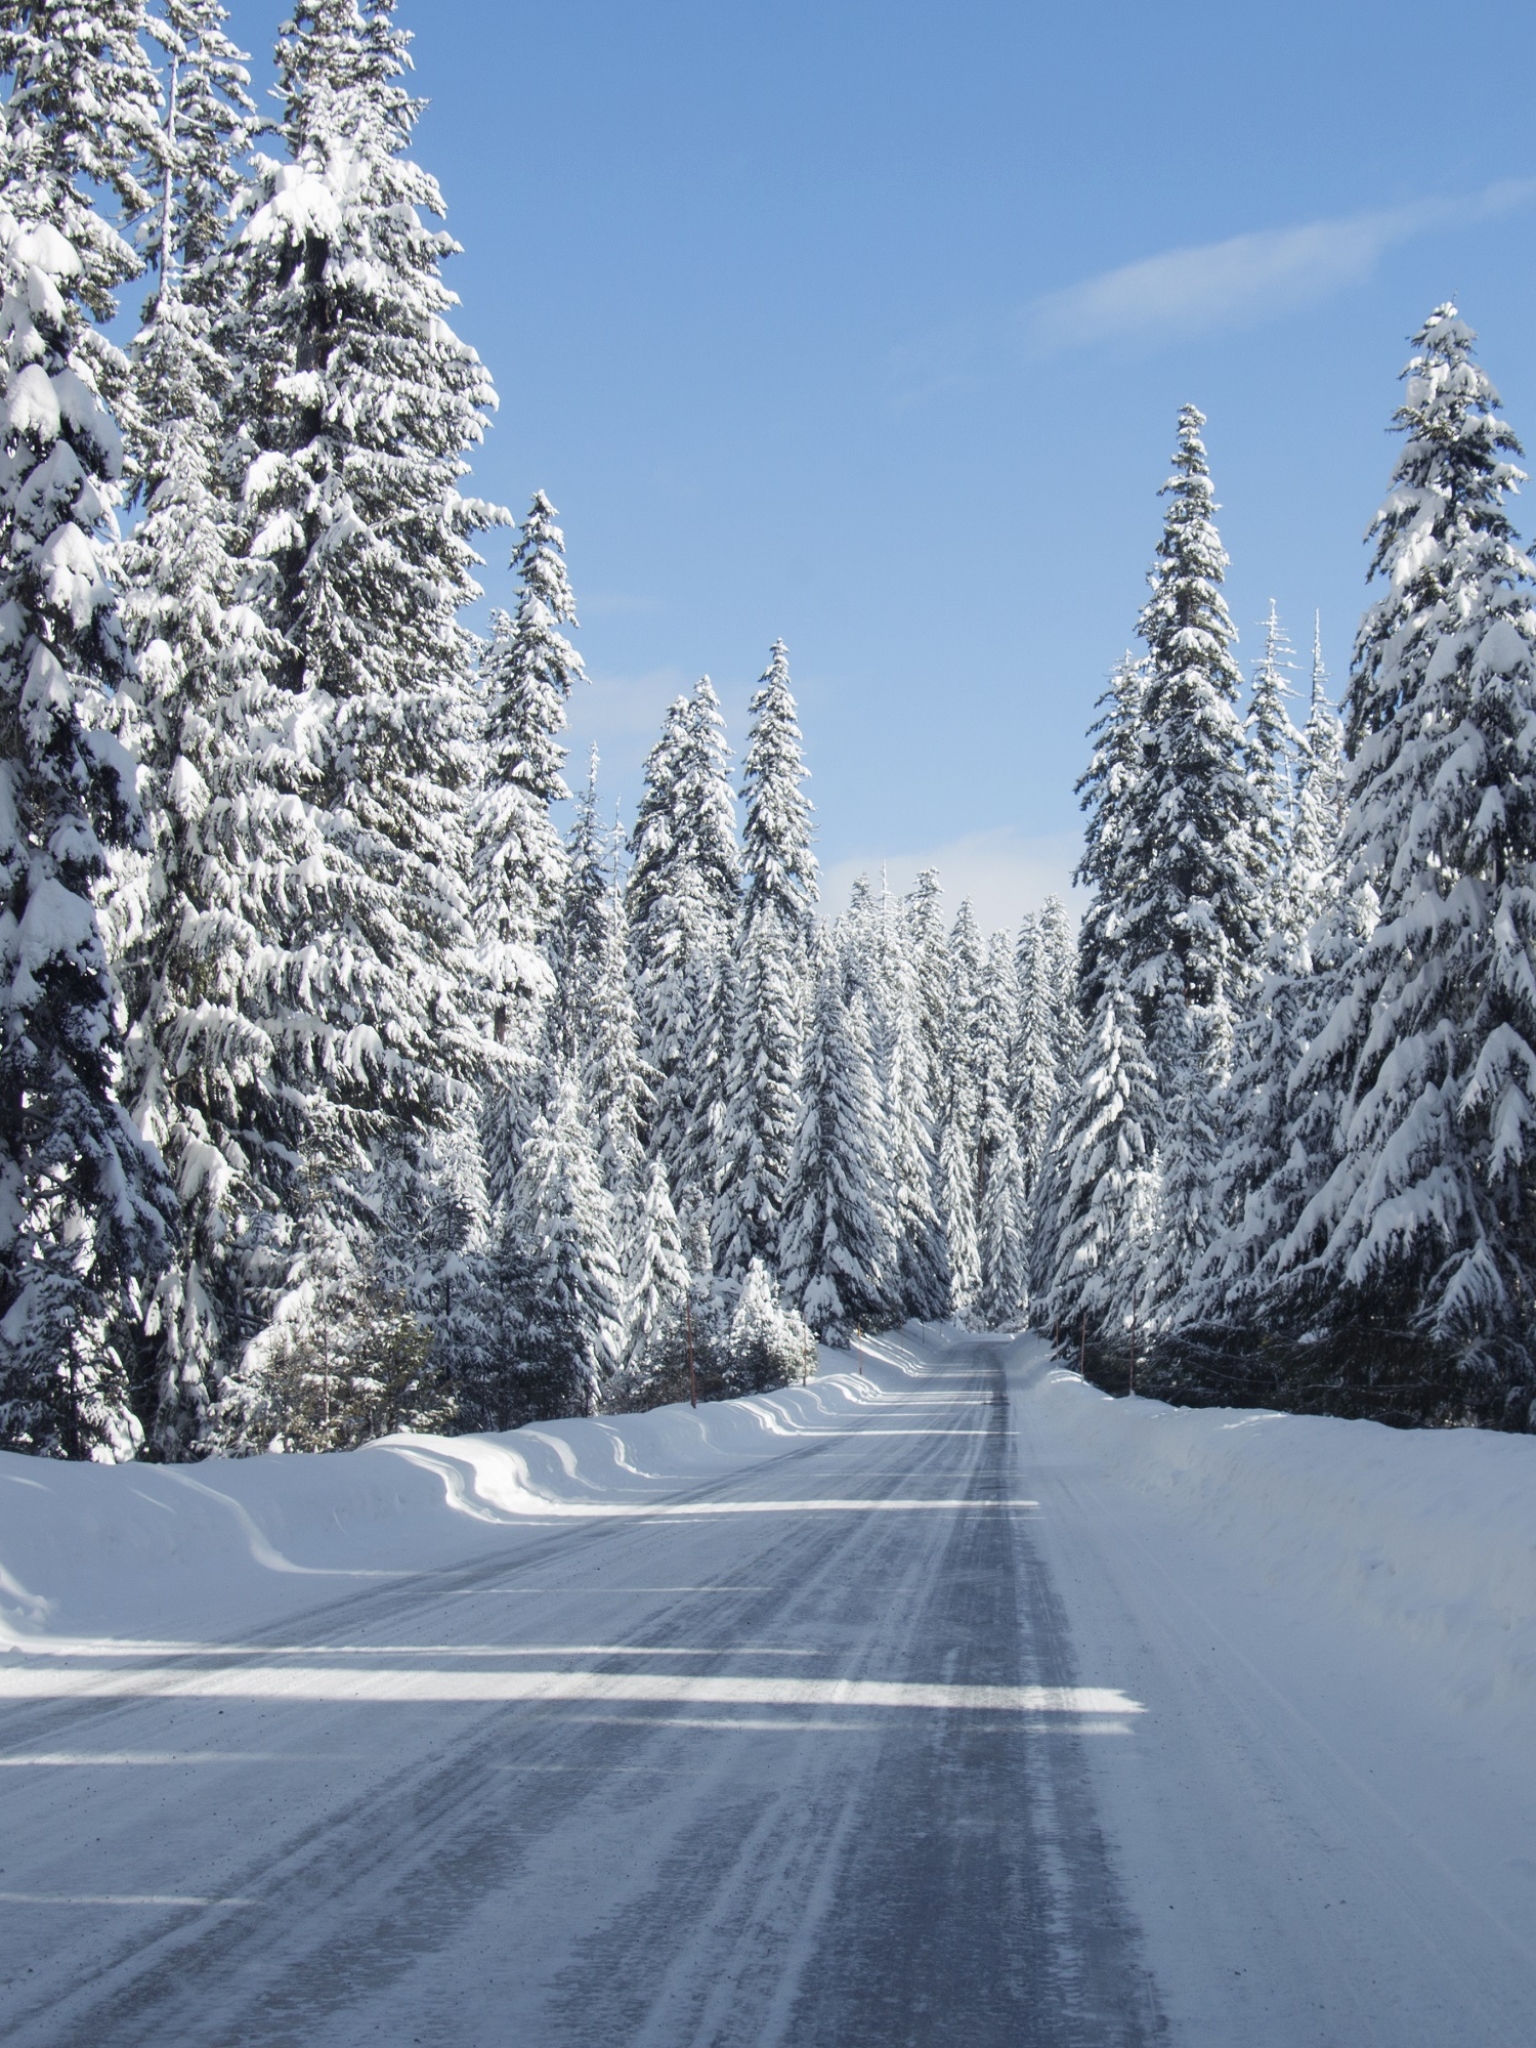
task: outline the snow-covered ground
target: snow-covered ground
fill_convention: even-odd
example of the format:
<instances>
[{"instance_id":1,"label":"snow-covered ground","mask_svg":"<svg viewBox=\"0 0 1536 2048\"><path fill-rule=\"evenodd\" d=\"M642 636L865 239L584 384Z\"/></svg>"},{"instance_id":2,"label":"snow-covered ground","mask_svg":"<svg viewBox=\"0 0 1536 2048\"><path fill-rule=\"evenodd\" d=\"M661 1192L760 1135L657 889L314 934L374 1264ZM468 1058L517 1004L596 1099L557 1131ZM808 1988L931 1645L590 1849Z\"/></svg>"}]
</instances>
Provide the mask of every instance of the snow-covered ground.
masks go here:
<instances>
[{"instance_id":1,"label":"snow-covered ground","mask_svg":"<svg viewBox=\"0 0 1536 2048\"><path fill-rule=\"evenodd\" d=\"M1186 2048L1528 2043L1536 2017L1536 1448L1531 1440L1110 1401L1051 1363L1037 1343L914 1331L866 1345L862 1377L831 1357L812 1386L745 1402L457 1440L402 1439L347 1456L211 1463L186 1471L0 1463L0 2028L17 2043L410 2042L697 2044L1177 2043Z\"/></svg>"}]
</instances>

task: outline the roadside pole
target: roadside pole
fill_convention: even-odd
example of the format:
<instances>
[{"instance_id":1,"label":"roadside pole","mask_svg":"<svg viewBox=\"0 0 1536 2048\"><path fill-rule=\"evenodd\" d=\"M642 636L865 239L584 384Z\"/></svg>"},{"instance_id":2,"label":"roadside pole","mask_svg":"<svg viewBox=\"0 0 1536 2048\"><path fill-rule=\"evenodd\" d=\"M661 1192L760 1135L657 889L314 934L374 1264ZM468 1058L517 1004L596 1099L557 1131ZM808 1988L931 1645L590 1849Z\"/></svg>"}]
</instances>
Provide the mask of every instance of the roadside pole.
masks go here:
<instances>
[{"instance_id":1,"label":"roadside pole","mask_svg":"<svg viewBox=\"0 0 1536 2048\"><path fill-rule=\"evenodd\" d=\"M685 1296L685 1314L688 1370L691 1407L696 1410L698 1404L691 1309L691 1285Z\"/></svg>"}]
</instances>

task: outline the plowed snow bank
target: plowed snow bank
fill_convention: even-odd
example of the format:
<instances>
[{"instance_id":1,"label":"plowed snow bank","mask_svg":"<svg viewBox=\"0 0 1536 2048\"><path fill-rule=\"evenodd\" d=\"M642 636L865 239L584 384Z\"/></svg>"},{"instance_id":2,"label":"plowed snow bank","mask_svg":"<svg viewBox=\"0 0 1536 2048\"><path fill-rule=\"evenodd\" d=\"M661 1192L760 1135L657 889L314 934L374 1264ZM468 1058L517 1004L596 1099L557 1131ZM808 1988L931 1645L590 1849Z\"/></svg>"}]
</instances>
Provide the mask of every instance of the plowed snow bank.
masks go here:
<instances>
[{"instance_id":1,"label":"plowed snow bank","mask_svg":"<svg viewBox=\"0 0 1536 2048\"><path fill-rule=\"evenodd\" d=\"M191 1467L69 1465L0 1453L0 1644L89 1635L173 1636L241 1631L357 1589L368 1581L448 1565L580 1518L645 1514L826 1434L880 1399L880 1387L919 1369L882 1344L890 1359L869 1378L848 1370L848 1353L823 1352L824 1373L808 1385L734 1401L662 1408L640 1415L539 1424L500 1435L388 1438L352 1453L212 1459Z\"/></svg>"},{"instance_id":2,"label":"plowed snow bank","mask_svg":"<svg viewBox=\"0 0 1536 2048\"><path fill-rule=\"evenodd\" d=\"M1019 1390L1054 1457L1081 1456L1105 1481L1132 1487L1187 1525L1202 1525L1218 1537L1229 1563L1289 1616L1311 1609L1320 1622L1339 1616L1424 1651L1425 1683L1450 1706L1528 1717L1536 1694L1536 1439L1471 1430L1397 1431L1375 1423L1223 1409L1182 1409L1143 1399L1113 1400L1064 1369L1039 1375L1041 1347L1022 1339L1013 1376L1034 1382Z\"/></svg>"}]
</instances>

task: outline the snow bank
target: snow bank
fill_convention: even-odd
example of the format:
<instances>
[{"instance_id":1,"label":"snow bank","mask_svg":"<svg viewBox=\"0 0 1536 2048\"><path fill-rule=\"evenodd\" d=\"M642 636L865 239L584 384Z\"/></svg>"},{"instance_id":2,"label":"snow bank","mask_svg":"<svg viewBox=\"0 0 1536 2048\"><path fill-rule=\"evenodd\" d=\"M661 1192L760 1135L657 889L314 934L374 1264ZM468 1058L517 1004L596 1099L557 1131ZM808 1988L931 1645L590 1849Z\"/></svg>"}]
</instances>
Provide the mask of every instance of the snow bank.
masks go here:
<instances>
[{"instance_id":1,"label":"snow bank","mask_svg":"<svg viewBox=\"0 0 1536 2048\"><path fill-rule=\"evenodd\" d=\"M1449 1707L1527 1721L1536 1697L1536 1439L1470 1430L1401 1432L1376 1423L1224 1409L1180 1409L1149 1400L1109 1398L1068 1370L1041 1370L1041 1346L1027 1338L1010 1364L1038 1454L1091 1463L1107 1481L1131 1487L1177 1519L1214 1535L1231 1570L1276 1595L1278 1612L1312 1611L1323 1626L1331 1617L1384 1634L1421 1653L1424 1684Z\"/></svg>"},{"instance_id":2,"label":"snow bank","mask_svg":"<svg viewBox=\"0 0 1536 2048\"><path fill-rule=\"evenodd\" d=\"M455 1564L577 1520L681 1510L678 1497L805 1444L880 1398L880 1388L919 1370L888 1344L889 1360L850 1371L849 1353L823 1352L821 1374L808 1385L735 1401L666 1407L640 1415L538 1424L507 1433L457 1437L396 1436L348 1453L209 1460L191 1467L73 1465L0 1453L0 1644L86 1636L177 1638L242 1631L362 1589L367 1582Z\"/></svg>"}]
</instances>

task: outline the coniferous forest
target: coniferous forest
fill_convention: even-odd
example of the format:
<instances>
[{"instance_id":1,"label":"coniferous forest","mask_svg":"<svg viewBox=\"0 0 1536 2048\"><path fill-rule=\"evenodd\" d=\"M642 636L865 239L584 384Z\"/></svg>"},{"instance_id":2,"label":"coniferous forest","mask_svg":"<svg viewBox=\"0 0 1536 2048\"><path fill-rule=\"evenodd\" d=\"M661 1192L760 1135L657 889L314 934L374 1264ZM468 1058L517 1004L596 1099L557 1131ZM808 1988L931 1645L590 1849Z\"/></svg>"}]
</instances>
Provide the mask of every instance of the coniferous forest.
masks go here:
<instances>
[{"instance_id":1,"label":"coniferous forest","mask_svg":"<svg viewBox=\"0 0 1536 2048\"><path fill-rule=\"evenodd\" d=\"M37 0L0 6L6 424L0 483L0 1023L0 1445L45 1456L113 1460L346 1446L397 1428L466 1430L776 1386L812 1370L816 1345L913 1318L1041 1329L1106 1388L1428 1422L1533 1427L1536 1296L1536 584L1510 517L1520 451L1456 308L1438 306L1414 338L1395 417L1398 456L1370 532L1368 600L1336 711L1316 645L1306 680L1274 611L1251 675L1238 666L1201 413L1181 413L1148 594L1089 738L1080 931L1059 901L990 937L926 875L908 897L863 885L826 921L787 649L771 647L735 754L708 678L668 709L628 831L611 828L594 758L568 815L567 704L585 686L559 514L541 490L521 518L467 493L495 393L490 370L454 330L442 196L410 154L419 109L392 0L311 0L278 33L276 113L260 116L218 0ZM508 606L477 636L465 612L509 557Z\"/></svg>"}]
</instances>

